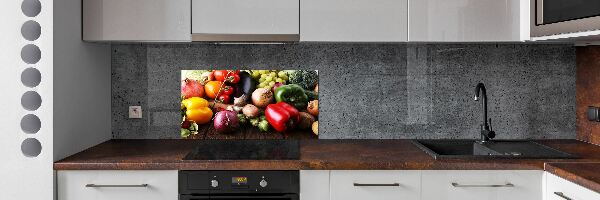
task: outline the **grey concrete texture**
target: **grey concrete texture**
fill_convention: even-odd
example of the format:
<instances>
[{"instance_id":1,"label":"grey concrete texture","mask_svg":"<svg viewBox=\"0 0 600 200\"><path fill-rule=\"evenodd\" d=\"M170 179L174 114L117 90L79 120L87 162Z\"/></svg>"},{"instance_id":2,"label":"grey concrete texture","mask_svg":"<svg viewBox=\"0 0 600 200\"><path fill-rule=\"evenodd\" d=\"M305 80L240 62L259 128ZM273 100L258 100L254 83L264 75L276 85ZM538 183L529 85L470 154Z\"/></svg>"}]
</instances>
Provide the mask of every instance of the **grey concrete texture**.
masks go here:
<instances>
[{"instance_id":1,"label":"grey concrete texture","mask_svg":"<svg viewBox=\"0 0 600 200\"><path fill-rule=\"evenodd\" d=\"M197 69L312 69L319 70L320 108L320 139L364 139L449 138L478 139L482 115L481 103L473 100L475 85L479 82L486 83L489 100L489 115L499 139L518 139L575 138L575 48L567 45L513 44L344 44L302 43L283 45L233 45L199 44L131 44L113 45L112 66L112 125L113 139L140 139L179 138L179 89L180 70ZM131 105L142 105L144 119L128 119L127 107Z\"/></svg>"}]
</instances>

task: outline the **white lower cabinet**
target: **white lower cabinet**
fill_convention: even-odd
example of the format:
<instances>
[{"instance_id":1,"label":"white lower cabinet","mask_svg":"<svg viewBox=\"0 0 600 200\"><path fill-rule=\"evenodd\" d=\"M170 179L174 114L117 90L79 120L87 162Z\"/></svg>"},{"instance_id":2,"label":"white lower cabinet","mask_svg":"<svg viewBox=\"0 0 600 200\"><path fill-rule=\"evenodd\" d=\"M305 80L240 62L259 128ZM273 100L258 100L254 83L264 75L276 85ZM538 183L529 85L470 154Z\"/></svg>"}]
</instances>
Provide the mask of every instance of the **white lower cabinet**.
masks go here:
<instances>
[{"instance_id":1,"label":"white lower cabinet","mask_svg":"<svg viewBox=\"0 0 600 200\"><path fill-rule=\"evenodd\" d=\"M552 174L546 172L545 175L546 186L544 194L546 200L600 200L600 193L595 192L576 184L571 182Z\"/></svg>"},{"instance_id":2,"label":"white lower cabinet","mask_svg":"<svg viewBox=\"0 0 600 200\"><path fill-rule=\"evenodd\" d=\"M120 170L109 170L111 171L97 170L92 171L84 170L66 170L57 172L57 192L58 200L130 200L134 199L147 200L178 200L178 172L173 170L165 171L143 170L136 171Z\"/></svg>"},{"instance_id":3,"label":"white lower cabinet","mask_svg":"<svg viewBox=\"0 0 600 200\"><path fill-rule=\"evenodd\" d=\"M471 170L467 171L463 170L438 170L434 171L422 171L422 200L542 200L542 183L543 171L527 170Z\"/></svg>"},{"instance_id":4,"label":"white lower cabinet","mask_svg":"<svg viewBox=\"0 0 600 200\"><path fill-rule=\"evenodd\" d=\"M300 173L300 199L305 200L329 200L330 194L330 170L301 170Z\"/></svg>"},{"instance_id":5,"label":"white lower cabinet","mask_svg":"<svg viewBox=\"0 0 600 200\"><path fill-rule=\"evenodd\" d=\"M420 171L415 170L413 171L408 170L404 171L394 170L371 170L365 171L355 170L343 171L333 170L330 175L330 200L363 200L367 199L372 200L416 200L420 199Z\"/></svg>"}]
</instances>

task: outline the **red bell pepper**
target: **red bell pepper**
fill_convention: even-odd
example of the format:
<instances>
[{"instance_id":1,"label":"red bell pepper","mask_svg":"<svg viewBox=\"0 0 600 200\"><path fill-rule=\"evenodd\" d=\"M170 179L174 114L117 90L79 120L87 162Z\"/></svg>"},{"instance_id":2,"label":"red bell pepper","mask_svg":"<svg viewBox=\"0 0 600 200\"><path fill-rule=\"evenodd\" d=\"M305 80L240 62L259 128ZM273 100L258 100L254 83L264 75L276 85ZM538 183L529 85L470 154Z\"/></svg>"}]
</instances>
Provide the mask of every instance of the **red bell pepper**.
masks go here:
<instances>
[{"instance_id":1,"label":"red bell pepper","mask_svg":"<svg viewBox=\"0 0 600 200\"><path fill-rule=\"evenodd\" d=\"M284 102L279 102L275 104L270 104L266 107L265 111L265 115L267 120L276 131L281 132L294 128L298 124L300 120L299 112L296 108L289 104Z\"/></svg>"}]
</instances>

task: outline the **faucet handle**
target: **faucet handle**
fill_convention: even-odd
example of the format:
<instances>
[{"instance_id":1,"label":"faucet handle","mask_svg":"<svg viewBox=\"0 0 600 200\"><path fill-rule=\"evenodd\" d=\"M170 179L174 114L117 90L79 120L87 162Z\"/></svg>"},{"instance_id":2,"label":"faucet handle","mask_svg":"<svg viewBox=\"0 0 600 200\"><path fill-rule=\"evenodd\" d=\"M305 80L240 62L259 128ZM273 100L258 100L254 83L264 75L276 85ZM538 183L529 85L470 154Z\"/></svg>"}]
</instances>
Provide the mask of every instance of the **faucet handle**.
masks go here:
<instances>
[{"instance_id":1,"label":"faucet handle","mask_svg":"<svg viewBox=\"0 0 600 200\"><path fill-rule=\"evenodd\" d=\"M490 117L489 120L489 127L491 131L493 130L492 125L492 121Z\"/></svg>"}]
</instances>

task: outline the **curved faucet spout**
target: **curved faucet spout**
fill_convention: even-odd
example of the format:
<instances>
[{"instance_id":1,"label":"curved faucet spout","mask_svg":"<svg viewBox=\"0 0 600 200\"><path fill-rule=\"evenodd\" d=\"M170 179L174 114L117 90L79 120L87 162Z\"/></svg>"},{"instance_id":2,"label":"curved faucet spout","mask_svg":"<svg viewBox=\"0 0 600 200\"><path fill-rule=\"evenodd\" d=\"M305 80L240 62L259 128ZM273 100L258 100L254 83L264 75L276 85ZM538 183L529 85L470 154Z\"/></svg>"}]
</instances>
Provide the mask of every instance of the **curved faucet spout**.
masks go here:
<instances>
[{"instance_id":1,"label":"curved faucet spout","mask_svg":"<svg viewBox=\"0 0 600 200\"><path fill-rule=\"evenodd\" d=\"M482 142L485 142L495 137L495 132L491 130L489 124L488 125L487 108L487 97L485 85L482 83L478 83L476 87L475 92L474 100L478 102L481 98L482 100L483 116L483 122L481 125L481 138ZM491 123L491 118L490 121Z\"/></svg>"}]
</instances>

